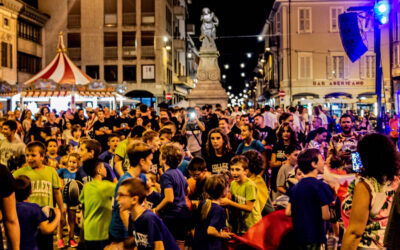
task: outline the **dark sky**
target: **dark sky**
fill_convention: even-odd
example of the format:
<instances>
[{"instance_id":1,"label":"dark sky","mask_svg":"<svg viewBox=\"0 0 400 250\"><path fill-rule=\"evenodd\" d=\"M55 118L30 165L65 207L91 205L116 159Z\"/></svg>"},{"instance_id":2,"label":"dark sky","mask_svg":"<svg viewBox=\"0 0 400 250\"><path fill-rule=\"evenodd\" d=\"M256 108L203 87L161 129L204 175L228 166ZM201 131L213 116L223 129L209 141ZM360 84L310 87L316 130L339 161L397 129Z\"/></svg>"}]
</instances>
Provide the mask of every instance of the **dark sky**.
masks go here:
<instances>
[{"instance_id":1,"label":"dark sky","mask_svg":"<svg viewBox=\"0 0 400 250\"><path fill-rule=\"evenodd\" d=\"M217 47L220 52L219 64L221 70L221 74L226 74L227 78L224 80L220 78L224 87L231 85L235 93L242 92L245 85L245 80L254 78L253 71L258 61L258 54L263 52L264 46L264 41L257 41L257 35L261 33L270 9L274 0L192 0L192 4L189 5L189 23L195 23L196 33L193 38L199 50L201 44L198 39L201 24L200 19L202 8L207 7L218 17L220 23L217 29L217 35L218 39L216 41ZM231 67L227 70L222 66L228 63ZM249 52L253 53L250 59L245 56ZM240 68L241 62L245 63L245 69ZM241 72L246 74L245 78L241 77Z\"/></svg>"}]
</instances>

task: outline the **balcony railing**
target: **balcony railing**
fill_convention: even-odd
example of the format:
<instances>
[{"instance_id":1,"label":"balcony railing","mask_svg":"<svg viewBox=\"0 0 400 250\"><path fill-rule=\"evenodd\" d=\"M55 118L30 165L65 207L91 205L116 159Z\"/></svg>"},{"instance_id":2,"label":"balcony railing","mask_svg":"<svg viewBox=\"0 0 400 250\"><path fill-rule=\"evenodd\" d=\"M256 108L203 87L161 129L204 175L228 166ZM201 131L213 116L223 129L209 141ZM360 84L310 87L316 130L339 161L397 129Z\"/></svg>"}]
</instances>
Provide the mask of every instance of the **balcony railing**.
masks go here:
<instances>
[{"instance_id":1,"label":"balcony railing","mask_svg":"<svg viewBox=\"0 0 400 250\"><path fill-rule=\"evenodd\" d=\"M68 54L71 60L77 61L81 60L81 48L68 48Z\"/></svg>"},{"instance_id":2,"label":"balcony railing","mask_svg":"<svg viewBox=\"0 0 400 250\"><path fill-rule=\"evenodd\" d=\"M116 47L104 47L104 59L118 59L118 48Z\"/></svg>"},{"instance_id":3,"label":"balcony railing","mask_svg":"<svg viewBox=\"0 0 400 250\"><path fill-rule=\"evenodd\" d=\"M173 45L176 50L180 51L184 51L185 49L185 40L181 39L174 39L173 41Z\"/></svg>"},{"instance_id":4,"label":"balcony railing","mask_svg":"<svg viewBox=\"0 0 400 250\"><path fill-rule=\"evenodd\" d=\"M136 58L136 47L134 46L124 46L123 49L123 54L122 52L123 59L132 59Z\"/></svg>"},{"instance_id":5,"label":"balcony railing","mask_svg":"<svg viewBox=\"0 0 400 250\"><path fill-rule=\"evenodd\" d=\"M123 26L135 26L136 24L136 14L134 13L123 13L122 18L123 16Z\"/></svg>"},{"instance_id":6,"label":"balcony railing","mask_svg":"<svg viewBox=\"0 0 400 250\"><path fill-rule=\"evenodd\" d=\"M81 26L81 15L79 14L69 14L68 17L68 28L80 28Z\"/></svg>"},{"instance_id":7,"label":"balcony railing","mask_svg":"<svg viewBox=\"0 0 400 250\"><path fill-rule=\"evenodd\" d=\"M144 58L154 58L155 56L154 46L142 46L141 49L141 57Z\"/></svg>"},{"instance_id":8,"label":"balcony railing","mask_svg":"<svg viewBox=\"0 0 400 250\"><path fill-rule=\"evenodd\" d=\"M155 22L155 13L153 12L142 12L142 24L154 24Z\"/></svg>"},{"instance_id":9,"label":"balcony railing","mask_svg":"<svg viewBox=\"0 0 400 250\"><path fill-rule=\"evenodd\" d=\"M174 11L174 15L179 16L185 16L185 10L184 6L178 5L174 5L173 10Z\"/></svg>"}]
</instances>

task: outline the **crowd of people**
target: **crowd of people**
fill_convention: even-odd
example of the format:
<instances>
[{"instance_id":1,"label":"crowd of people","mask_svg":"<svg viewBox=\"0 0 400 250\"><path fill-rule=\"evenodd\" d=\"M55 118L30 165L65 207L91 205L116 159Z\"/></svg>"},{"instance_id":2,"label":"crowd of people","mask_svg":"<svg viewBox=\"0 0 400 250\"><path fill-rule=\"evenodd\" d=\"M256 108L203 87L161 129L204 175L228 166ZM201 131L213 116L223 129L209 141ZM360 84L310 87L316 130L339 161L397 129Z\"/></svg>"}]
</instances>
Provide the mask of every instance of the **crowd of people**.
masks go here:
<instances>
[{"instance_id":1,"label":"crowd of people","mask_svg":"<svg viewBox=\"0 0 400 250\"><path fill-rule=\"evenodd\" d=\"M293 231L280 235L279 241L287 238L288 249L318 249L325 244L334 249L341 245L343 249L380 249L386 247L393 249L400 245L396 236L400 215L400 194L396 193L399 182L398 174L399 160L397 147L398 131L390 131L390 136L374 133L373 116L366 111L362 117L348 111L339 117L331 116L320 106L313 107L311 116L305 107L276 107L250 108L244 112L237 105L229 109L208 105L184 109L161 107L158 113L143 103L136 108L121 107L119 112L90 107L74 111L57 112L43 106L37 115L28 110L15 110L0 118L0 191L2 216L8 249L53 249L55 236L57 248L76 247L88 249L222 249L233 242L236 236L245 236L250 228L260 226L259 222L281 214L275 211L284 211L283 216L291 216Z\"/></svg>"}]
</instances>

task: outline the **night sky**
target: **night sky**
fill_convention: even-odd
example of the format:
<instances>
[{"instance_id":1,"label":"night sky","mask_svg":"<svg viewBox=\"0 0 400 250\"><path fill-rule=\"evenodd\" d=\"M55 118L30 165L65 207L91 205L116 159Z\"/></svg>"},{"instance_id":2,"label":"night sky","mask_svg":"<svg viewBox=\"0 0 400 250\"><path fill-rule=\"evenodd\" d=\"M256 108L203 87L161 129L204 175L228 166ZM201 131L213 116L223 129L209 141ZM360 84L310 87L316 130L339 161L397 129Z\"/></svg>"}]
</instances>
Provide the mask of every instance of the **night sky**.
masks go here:
<instances>
[{"instance_id":1,"label":"night sky","mask_svg":"<svg viewBox=\"0 0 400 250\"><path fill-rule=\"evenodd\" d=\"M257 64L258 56L264 49L264 41L258 41L257 37L261 32L274 0L192 0L192 4L189 4L189 19L188 23L195 23L196 33L192 38L195 42L198 49L200 48L201 44L198 38L200 34L200 28L201 24L200 19L202 8L207 7L218 17L220 23L217 29L217 35L218 39L216 41L217 47L220 53L219 64L221 70L221 74L225 74L227 76L225 80L221 78L221 82L225 88L230 85L233 87L231 92L238 93L243 91L245 85L245 81L253 79L254 75L253 70ZM245 54L249 52L253 53L250 59ZM224 67L225 63L230 65L228 71ZM241 62L245 63L245 68L240 68ZM245 78L241 77L241 72L246 74Z\"/></svg>"}]
</instances>

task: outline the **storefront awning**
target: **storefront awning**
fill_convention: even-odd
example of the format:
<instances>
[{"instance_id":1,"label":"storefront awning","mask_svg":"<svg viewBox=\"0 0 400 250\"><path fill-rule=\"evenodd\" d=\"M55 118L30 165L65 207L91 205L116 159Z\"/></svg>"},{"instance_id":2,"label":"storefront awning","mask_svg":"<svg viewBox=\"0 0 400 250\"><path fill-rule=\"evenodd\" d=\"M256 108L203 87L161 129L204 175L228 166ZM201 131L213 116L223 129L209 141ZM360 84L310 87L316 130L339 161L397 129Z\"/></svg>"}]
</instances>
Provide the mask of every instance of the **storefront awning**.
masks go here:
<instances>
[{"instance_id":1,"label":"storefront awning","mask_svg":"<svg viewBox=\"0 0 400 250\"><path fill-rule=\"evenodd\" d=\"M23 92L22 93L22 97L64 97L69 95L72 93L69 91L25 91Z\"/></svg>"}]
</instances>

